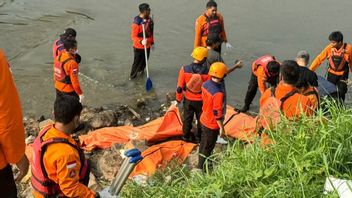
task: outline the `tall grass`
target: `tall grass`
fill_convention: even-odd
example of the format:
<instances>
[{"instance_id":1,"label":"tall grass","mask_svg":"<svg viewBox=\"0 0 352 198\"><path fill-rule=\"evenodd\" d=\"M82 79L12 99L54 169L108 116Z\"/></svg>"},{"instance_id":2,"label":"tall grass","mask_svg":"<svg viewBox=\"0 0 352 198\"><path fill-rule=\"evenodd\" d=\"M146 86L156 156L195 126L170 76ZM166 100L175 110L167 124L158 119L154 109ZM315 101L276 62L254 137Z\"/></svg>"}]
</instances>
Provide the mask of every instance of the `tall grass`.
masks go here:
<instances>
[{"instance_id":1,"label":"tall grass","mask_svg":"<svg viewBox=\"0 0 352 198\"><path fill-rule=\"evenodd\" d=\"M172 167L157 173L154 177L150 178L148 186L142 187L132 182L128 183L123 192L122 197L322 197L326 176L332 176L352 180L352 110L327 102L328 112L319 111L311 118L304 117L295 122L284 120L274 130L266 132L276 143L264 148L260 145L259 141L253 144L247 145L237 141L230 144L226 150L218 156L213 170L204 174L197 173L193 174L184 166ZM171 176L171 180L167 181L165 176ZM328 195L332 197L337 195Z\"/></svg>"}]
</instances>

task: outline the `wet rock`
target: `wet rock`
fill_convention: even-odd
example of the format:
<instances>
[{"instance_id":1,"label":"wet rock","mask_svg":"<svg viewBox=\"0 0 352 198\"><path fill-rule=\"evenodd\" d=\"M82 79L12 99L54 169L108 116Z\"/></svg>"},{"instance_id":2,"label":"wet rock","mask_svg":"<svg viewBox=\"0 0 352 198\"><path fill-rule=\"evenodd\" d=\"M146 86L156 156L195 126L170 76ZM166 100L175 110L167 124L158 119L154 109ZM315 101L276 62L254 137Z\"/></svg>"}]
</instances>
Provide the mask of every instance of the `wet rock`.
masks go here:
<instances>
[{"instance_id":1,"label":"wet rock","mask_svg":"<svg viewBox=\"0 0 352 198\"><path fill-rule=\"evenodd\" d=\"M31 135L36 136L39 132L40 130L39 125L37 121L31 118L28 118L24 123L25 130L26 134L26 136L30 136Z\"/></svg>"},{"instance_id":2,"label":"wet rock","mask_svg":"<svg viewBox=\"0 0 352 198\"><path fill-rule=\"evenodd\" d=\"M121 119L119 119L117 123L118 126L123 126L125 123L125 121Z\"/></svg>"},{"instance_id":3,"label":"wet rock","mask_svg":"<svg viewBox=\"0 0 352 198\"><path fill-rule=\"evenodd\" d=\"M148 147L145 141L143 140L144 141L140 140L133 140L132 143L134 146L136 148L142 152L148 148Z\"/></svg>"},{"instance_id":4,"label":"wet rock","mask_svg":"<svg viewBox=\"0 0 352 198\"><path fill-rule=\"evenodd\" d=\"M166 103L168 104L175 100L176 100L176 93L174 92L168 92L166 95Z\"/></svg>"},{"instance_id":5,"label":"wet rock","mask_svg":"<svg viewBox=\"0 0 352 198\"><path fill-rule=\"evenodd\" d=\"M96 177L91 173L90 174L89 179L88 188L96 192L102 190L102 188L100 184L98 182Z\"/></svg>"},{"instance_id":6,"label":"wet rock","mask_svg":"<svg viewBox=\"0 0 352 198\"><path fill-rule=\"evenodd\" d=\"M133 124L131 120L130 119L126 119L124 122L124 125L127 126L133 126Z\"/></svg>"},{"instance_id":7,"label":"wet rock","mask_svg":"<svg viewBox=\"0 0 352 198\"><path fill-rule=\"evenodd\" d=\"M137 103L136 104L138 108L140 108L146 106L147 102L146 104L146 99L144 98L139 98L138 100L137 98Z\"/></svg>"},{"instance_id":8,"label":"wet rock","mask_svg":"<svg viewBox=\"0 0 352 198\"><path fill-rule=\"evenodd\" d=\"M96 115L93 118L90 124L93 129L96 129L104 127L109 127L115 125L117 121L115 114L112 110L108 110L106 111L100 112Z\"/></svg>"},{"instance_id":9,"label":"wet rock","mask_svg":"<svg viewBox=\"0 0 352 198\"><path fill-rule=\"evenodd\" d=\"M109 150L105 150L103 154L98 160L97 168L99 173L103 176L103 178L109 181L111 181L115 176L119 169L121 165L123 160L120 155L121 154L113 149Z\"/></svg>"},{"instance_id":10,"label":"wet rock","mask_svg":"<svg viewBox=\"0 0 352 198\"><path fill-rule=\"evenodd\" d=\"M80 119L82 122L89 122L94 118L97 113L101 112L100 109L97 109L86 107L82 110L81 114Z\"/></svg>"},{"instance_id":11,"label":"wet rock","mask_svg":"<svg viewBox=\"0 0 352 198\"><path fill-rule=\"evenodd\" d=\"M123 150L124 145L122 144L117 143L113 143L112 148L112 150L117 151L115 152L119 152L122 148Z\"/></svg>"},{"instance_id":12,"label":"wet rock","mask_svg":"<svg viewBox=\"0 0 352 198\"><path fill-rule=\"evenodd\" d=\"M26 145L33 143L35 139L35 136L31 135L25 139L25 141Z\"/></svg>"}]
</instances>

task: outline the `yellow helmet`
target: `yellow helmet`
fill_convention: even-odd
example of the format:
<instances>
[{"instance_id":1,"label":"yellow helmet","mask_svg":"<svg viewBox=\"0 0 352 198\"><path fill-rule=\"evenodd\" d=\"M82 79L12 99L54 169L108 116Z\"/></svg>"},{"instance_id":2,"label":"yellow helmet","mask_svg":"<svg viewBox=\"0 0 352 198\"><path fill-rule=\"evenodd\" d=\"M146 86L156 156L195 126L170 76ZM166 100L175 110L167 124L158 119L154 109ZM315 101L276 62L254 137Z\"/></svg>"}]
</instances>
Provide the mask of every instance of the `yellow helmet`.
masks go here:
<instances>
[{"instance_id":1,"label":"yellow helmet","mask_svg":"<svg viewBox=\"0 0 352 198\"><path fill-rule=\"evenodd\" d=\"M198 47L194 48L194 49L192 53L192 56L195 60L200 61L201 61L208 56L208 49L204 47Z\"/></svg>"},{"instance_id":2,"label":"yellow helmet","mask_svg":"<svg viewBox=\"0 0 352 198\"><path fill-rule=\"evenodd\" d=\"M214 63L210 66L209 73L210 76L222 79L227 74L228 70L227 66L224 63L220 62L216 62Z\"/></svg>"}]
</instances>

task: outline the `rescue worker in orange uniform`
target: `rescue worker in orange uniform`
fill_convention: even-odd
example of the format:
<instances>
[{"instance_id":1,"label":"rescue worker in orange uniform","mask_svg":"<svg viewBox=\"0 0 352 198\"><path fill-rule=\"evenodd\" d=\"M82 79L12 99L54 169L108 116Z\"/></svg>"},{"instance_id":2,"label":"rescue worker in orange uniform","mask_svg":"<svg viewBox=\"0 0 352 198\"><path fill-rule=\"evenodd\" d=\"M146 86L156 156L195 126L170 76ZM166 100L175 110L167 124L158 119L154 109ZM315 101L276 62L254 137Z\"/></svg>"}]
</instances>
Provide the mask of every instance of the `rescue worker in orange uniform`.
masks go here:
<instances>
[{"instance_id":1,"label":"rescue worker in orange uniform","mask_svg":"<svg viewBox=\"0 0 352 198\"><path fill-rule=\"evenodd\" d=\"M151 48L154 49L154 24L153 20L150 16L151 11L150 6L146 3L141 3L139 7L140 14L134 18L131 28L132 28L131 33L131 38L133 42L134 56L134 61L132 66L130 75L130 79L133 79L137 77L137 75L142 74L146 68L144 45L147 49L147 59L149 59L150 51ZM143 38L143 29L142 24L145 28L146 39Z\"/></svg>"},{"instance_id":2,"label":"rescue worker in orange uniform","mask_svg":"<svg viewBox=\"0 0 352 198\"><path fill-rule=\"evenodd\" d=\"M83 93L81 89L78 77L79 71L79 67L74 57L77 52L77 41L73 40L64 40L64 46L66 50L60 55L57 58L54 62L54 76L56 92L58 97L61 95L71 95L76 97L81 102L83 101L84 97Z\"/></svg>"},{"instance_id":3,"label":"rescue worker in orange uniform","mask_svg":"<svg viewBox=\"0 0 352 198\"><path fill-rule=\"evenodd\" d=\"M33 194L35 198L52 197L74 197L89 198L100 197L99 193L94 192L87 187L89 179L89 166L79 145L71 136L72 133L79 124L82 107L81 103L73 96L67 95L63 95L55 100L54 109L54 113L55 123L44 128L39 134L35 140L33 146L33 153L32 176L31 180L33 189Z\"/></svg>"},{"instance_id":4,"label":"rescue worker in orange uniform","mask_svg":"<svg viewBox=\"0 0 352 198\"><path fill-rule=\"evenodd\" d=\"M239 111L244 112L248 111L251 104L257 92L258 87L260 92L262 95L267 88L267 84L270 84L270 86L276 86L279 80L280 63L276 61L274 56L270 55L264 55L252 63L252 70L250 79L247 92L245 98L245 103L243 107L243 108Z\"/></svg>"},{"instance_id":5,"label":"rescue worker in orange uniform","mask_svg":"<svg viewBox=\"0 0 352 198\"><path fill-rule=\"evenodd\" d=\"M204 83L203 82L202 91L202 97L203 101L202 112L200 119L202 126L201 139L199 149L199 154L198 169L203 169L205 160L210 156L214 148L219 134L220 136L225 135L224 123L223 123L226 112L226 91L224 78L229 70L225 64L220 62L216 62L211 65L209 70L209 74L212 78Z\"/></svg>"},{"instance_id":6,"label":"rescue worker in orange uniform","mask_svg":"<svg viewBox=\"0 0 352 198\"><path fill-rule=\"evenodd\" d=\"M208 50L204 47L198 47L193 50L192 56L194 60L190 65L186 65L181 67L178 78L176 94L176 99L179 104L183 100L183 134L184 132L183 140L191 142L199 142L200 138L201 125L200 122L200 117L202 110L202 98L201 89L203 82L204 82L210 79L210 77L208 74L209 70L205 63L208 54ZM194 115L195 115L198 122L198 128L196 136L191 132Z\"/></svg>"},{"instance_id":7,"label":"rescue worker in orange uniform","mask_svg":"<svg viewBox=\"0 0 352 198\"><path fill-rule=\"evenodd\" d=\"M307 68L307 66L309 62L309 55L307 51L303 50L298 52L296 57L296 61L299 66L300 72L300 77L298 82L296 86L300 91L300 93L308 97L311 101L314 106L314 110L318 109L319 103L319 99L318 82L318 78L315 72L312 71Z\"/></svg>"},{"instance_id":8,"label":"rescue worker in orange uniform","mask_svg":"<svg viewBox=\"0 0 352 198\"><path fill-rule=\"evenodd\" d=\"M281 82L275 87L267 89L263 94L260 99L260 106L263 106L268 98L274 97L281 101L281 105L280 108L283 113L286 117L290 119L294 119L300 117L303 113L308 116L312 115L313 111L313 105L308 97L301 94L296 86L300 76L300 72L299 67L296 61L291 60L287 60L282 63L280 70Z\"/></svg>"},{"instance_id":9,"label":"rescue worker in orange uniform","mask_svg":"<svg viewBox=\"0 0 352 198\"><path fill-rule=\"evenodd\" d=\"M343 34L337 30L336 32L332 32L329 36L330 43L315 59L310 66L310 70L315 71L322 63L327 58L329 65L328 69L327 80L337 86L338 90L338 96L342 103L344 102L346 93L348 89L346 81L348 80L350 70L352 73L352 45L343 42Z\"/></svg>"},{"instance_id":10,"label":"rescue worker in orange uniform","mask_svg":"<svg viewBox=\"0 0 352 198\"><path fill-rule=\"evenodd\" d=\"M211 0L206 4L206 11L200 16L196 19L195 26L195 31L194 48L201 46L206 47L206 41L209 36L217 36L221 39L221 43L225 41L226 48L229 49L233 49L232 45L228 42L224 26L224 21L223 16L219 13L217 11L217 4L215 1ZM221 44L215 49L215 50L221 53Z\"/></svg>"},{"instance_id":11,"label":"rescue worker in orange uniform","mask_svg":"<svg viewBox=\"0 0 352 198\"><path fill-rule=\"evenodd\" d=\"M9 64L2 49L0 49L0 85L1 89L0 94L0 110L1 114L0 119L0 193L1 197L8 197L10 198L17 197L17 191L15 181L20 181L28 172L29 163L25 153L25 134L21 106L18 93L11 73ZM19 173L16 179L14 179L12 169L10 164L15 164L19 169Z\"/></svg>"}]
</instances>

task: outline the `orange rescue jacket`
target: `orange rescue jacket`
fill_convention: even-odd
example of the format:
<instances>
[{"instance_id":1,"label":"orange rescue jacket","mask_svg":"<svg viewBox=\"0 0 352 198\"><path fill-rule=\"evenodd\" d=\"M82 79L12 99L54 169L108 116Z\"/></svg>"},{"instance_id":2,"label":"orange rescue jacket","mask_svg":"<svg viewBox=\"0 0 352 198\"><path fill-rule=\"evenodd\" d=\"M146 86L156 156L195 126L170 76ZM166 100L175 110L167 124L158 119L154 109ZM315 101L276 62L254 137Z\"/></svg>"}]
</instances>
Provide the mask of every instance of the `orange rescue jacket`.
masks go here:
<instances>
[{"instance_id":1,"label":"orange rescue jacket","mask_svg":"<svg viewBox=\"0 0 352 198\"><path fill-rule=\"evenodd\" d=\"M222 39L222 41L227 42L227 38L224 26L224 21L223 16L219 13L217 13L216 17L213 18L215 19L211 19L204 13L196 19L195 27L195 31L194 48L201 46L206 47L206 40L209 33L212 33L209 31L213 31L211 28L213 27L214 31L218 31L220 32L219 35L220 39ZM219 23L220 27L217 27Z\"/></svg>"},{"instance_id":2,"label":"orange rescue jacket","mask_svg":"<svg viewBox=\"0 0 352 198\"><path fill-rule=\"evenodd\" d=\"M79 96L83 93L81 89L78 77L79 72L79 68L78 65L73 56L66 52L63 52L54 62L54 74L55 88L60 91L65 93L76 92Z\"/></svg>"},{"instance_id":3,"label":"orange rescue jacket","mask_svg":"<svg viewBox=\"0 0 352 198\"><path fill-rule=\"evenodd\" d=\"M144 47L141 43L141 42L143 39L143 31L142 24L146 25L145 26L145 31L146 35L147 43L146 47L149 48L154 44L154 23L152 19L150 17L146 19L141 18L140 16L136 16L134 19L134 20L131 27L131 38L133 42L133 47L137 49L144 49Z\"/></svg>"},{"instance_id":4,"label":"orange rescue jacket","mask_svg":"<svg viewBox=\"0 0 352 198\"><path fill-rule=\"evenodd\" d=\"M12 75L10 71L8 62L6 57L2 49L0 49L0 112L0 169L5 168L9 163L14 164L18 162L23 156L25 152L25 133L24 129L22 112L19 97Z\"/></svg>"},{"instance_id":5,"label":"orange rescue jacket","mask_svg":"<svg viewBox=\"0 0 352 198\"><path fill-rule=\"evenodd\" d=\"M80 182L80 171L82 166L79 151L70 145L66 143L54 143L46 146L46 150L42 158L42 163L47 174L48 179L59 185L60 190L63 195L67 197L95 198L95 192L94 192ZM63 132L56 129L54 125L41 137L36 137L46 141L55 138L61 138L66 139L71 144L79 147L74 139L68 135ZM33 192L34 197L39 198L43 198L42 194L35 190ZM40 156L32 156L35 158ZM35 159L32 161L36 161Z\"/></svg>"},{"instance_id":6,"label":"orange rescue jacket","mask_svg":"<svg viewBox=\"0 0 352 198\"><path fill-rule=\"evenodd\" d=\"M252 70L253 74L257 77L258 87L261 94L265 93L264 92L267 88L266 84L268 80L268 78L277 78L278 76L271 75L268 70L267 68L267 64L270 62L275 60L275 57L274 57L270 55L265 55L255 60L252 64Z\"/></svg>"},{"instance_id":7,"label":"orange rescue jacket","mask_svg":"<svg viewBox=\"0 0 352 198\"><path fill-rule=\"evenodd\" d=\"M176 99L179 103L180 102L182 101L183 93L184 93L185 98L192 101L201 101L202 97L201 92L197 93L193 92L189 89L186 87L187 83L191 80L192 76L199 74L200 75L203 82L204 82L210 79L210 77L208 74L208 69L206 65L202 64L200 64L192 63L192 64L184 66L180 69L178 78L176 94Z\"/></svg>"},{"instance_id":8,"label":"orange rescue jacket","mask_svg":"<svg viewBox=\"0 0 352 198\"><path fill-rule=\"evenodd\" d=\"M220 128L217 123L217 120L224 120L224 117L226 113L226 92L224 79L221 83L217 83L212 80L209 80L204 83L203 82L202 91L202 97L203 101L202 112L200 119L201 123L205 126L210 129L214 129L215 130Z\"/></svg>"},{"instance_id":9,"label":"orange rescue jacket","mask_svg":"<svg viewBox=\"0 0 352 198\"><path fill-rule=\"evenodd\" d=\"M292 118L294 119L299 117L303 113L309 116L313 114L313 106L309 98L308 97L301 94L300 94L297 89L297 93L295 93L284 101L281 105L281 109L284 115L288 118ZM275 93L272 93L272 89L267 89L261 97L260 100L260 106L263 106L266 100L274 95L274 97L280 100L288 94L296 89L295 87L285 84L281 82L275 89Z\"/></svg>"},{"instance_id":10,"label":"orange rescue jacket","mask_svg":"<svg viewBox=\"0 0 352 198\"><path fill-rule=\"evenodd\" d=\"M325 59L327 59L329 63L328 73L329 72L338 76L342 76L346 70L345 71L346 67L350 66L350 70L352 73L352 45L350 44L344 43L342 47L338 50L334 48L333 49L331 45L326 46L324 50L318 55L312 63L310 67L310 70L315 71L322 63Z\"/></svg>"}]
</instances>

